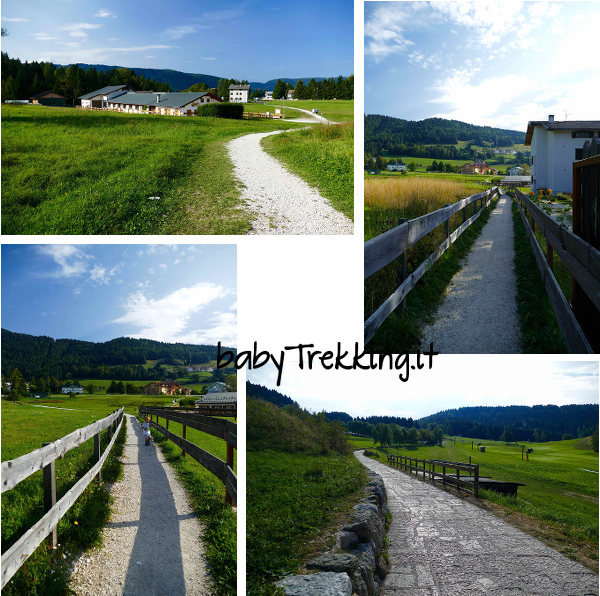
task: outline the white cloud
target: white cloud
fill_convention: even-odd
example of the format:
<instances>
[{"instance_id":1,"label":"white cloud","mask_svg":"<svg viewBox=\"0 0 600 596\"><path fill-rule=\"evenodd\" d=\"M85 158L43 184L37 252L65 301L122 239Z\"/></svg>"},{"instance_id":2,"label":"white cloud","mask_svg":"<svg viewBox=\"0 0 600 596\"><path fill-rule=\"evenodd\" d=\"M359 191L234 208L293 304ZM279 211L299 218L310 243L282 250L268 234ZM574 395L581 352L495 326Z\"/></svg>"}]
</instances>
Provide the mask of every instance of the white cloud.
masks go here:
<instances>
[{"instance_id":1,"label":"white cloud","mask_svg":"<svg viewBox=\"0 0 600 596\"><path fill-rule=\"evenodd\" d=\"M93 16L100 18L115 18L116 16L117 15L105 9L101 9Z\"/></svg>"},{"instance_id":2,"label":"white cloud","mask_svg":"<svg viewBox=\"0 0 600 596\"><path fill-rule=\"evenodd\" d=\"M50 36L44 33L32 33L31 36L35 37L36 41L48 41L57 40L60 38L56 37Z\"/></svg>"},{"instance_id":3,"label":"white cloud","mask_svg":"<svg viewBox=\"0 0 600 596\"><path fill-rule=\"evenodd\" d=\"M200 57L200 59L205 60L215 60L218 58L214 57Z\"/></svg>"},{"instance_id":4,"label":"white cloud","mask_svg":"<svg viewBox=\"0 0 600 596\"><path fill-rule=\"evenodd\" d=\"M28 19L24 18L14 18L2 17L1 21L12 22L28 22Z\"/></svg>"},{"instance_id":5,"label":"white cloud","mask_svg":"<svg viewBox=\"0 0 600 596\"><path fill-rule=\"evenodd\" d=\"M79 23L74 23L58 27L57 30L64 31L79 31L84 29L89 30L98 29L104 26L99 24Z\"/></svg>"},{"instance_id":6,"label":"white cloud","mask_svg":"<svg viewBox=\"0 0 600 596\"><path fill-rule=\"evenodd\" d=\"M176 259L174 262L174 266L175 265L181 262L181 261L180 259Z\"/></svg>"},{"instance_id":7,"label":"white cloud","mask_svg":"<svg viewBox=\"0 0 600 596\"><path fill-rule=\"evenodd\" d=\"M65 277L79 276L85 273L87 269L87 261L93 257L87 255L80 249L72 245L61 244L57 245L40 245L35 247L35 251L39 254L49 256L61 267L60 271L50 271L47 275L58 278Z\"/></svg>"},{"instance_id":8,"label":"white cloud","mask_svg":"<svg viewBox=\"0 0 600 596\"><path fill-rule=\"evenodd\" d=\"M229 294L230 290L211 283L199 283L187 288L182 288L160 299L154 299L140 291L130 295L122 306L127 313L113 322L132 326L138 330L133 333L129 333L130 337L149 338L160 341L173 342L181 341L193 343L202 343L202 338L207 338L217 333L216 329L221 329L231 335L231 328L235 326L235 322L230 315L226 317L219 315L213 316L206 329L198 330L187 329L191 316L201 311L210 303Z\"/></svg>"},{"instance_id":9,"label":"white cloud","mask_svg":"<svg viewBox=\"0 0 600 596\"><path fill-rule=\"evenodd\" d=\"M167 29L163 32L163 37L166 37L168 39L179 39L187 35L193 34L197 32L197 27L193 25L182 25L184 26L174 27Z\"/></svg>"},{"instance_id":10,"label":"white cloud","mask_svg":"<svg viewBox=\"0 0 600 596\"><path fill-rule=\"evenodd\" d=\"M162 263L159 265L160 269L165 270L167 269L167 264L163 263Z\"/></svg>"},{"instance_id":11,"label":"white cloud","mask_svg":"<svg viewBox=\"0 0 600 596\"><path fill-rule=\"evenodd\" d=\"M118 267L113 267L110 271L105 267L101 265L95 265L93 269L90 272L90 280L99 284L109 284L110 278L116 275L118 271Z\"/></svg>"}]
</instances>

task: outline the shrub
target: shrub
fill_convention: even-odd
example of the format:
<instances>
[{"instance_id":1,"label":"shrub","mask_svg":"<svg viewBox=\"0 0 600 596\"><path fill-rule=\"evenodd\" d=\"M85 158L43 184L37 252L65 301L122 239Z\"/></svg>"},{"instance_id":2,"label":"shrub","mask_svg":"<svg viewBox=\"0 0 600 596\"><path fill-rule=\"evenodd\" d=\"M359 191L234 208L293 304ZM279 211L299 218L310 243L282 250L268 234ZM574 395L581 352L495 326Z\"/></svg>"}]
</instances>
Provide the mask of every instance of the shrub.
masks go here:
<instances>
[{"instance_id":1,"label":"shrub","mask_svg":"<svg viewBox=\"0 0 600 596\"><path fill-rule=\"evenodd\" d=\"M242 119L244 110L243 105L238 103L210 103L198 107L197 112L197 116L208 117L212 117L230 119Z\"/></svg>"}]
</instances>

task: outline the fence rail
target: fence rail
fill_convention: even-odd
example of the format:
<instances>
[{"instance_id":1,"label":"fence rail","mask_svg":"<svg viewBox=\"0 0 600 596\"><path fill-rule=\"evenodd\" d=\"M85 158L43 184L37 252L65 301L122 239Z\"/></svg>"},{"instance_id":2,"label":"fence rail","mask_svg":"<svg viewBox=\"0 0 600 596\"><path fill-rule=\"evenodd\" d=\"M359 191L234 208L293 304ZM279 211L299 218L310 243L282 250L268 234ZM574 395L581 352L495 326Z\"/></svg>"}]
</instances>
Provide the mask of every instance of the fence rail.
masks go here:
<instances>
[{"instance_id":1,"label":"fence rail","mask_svg":"<svg viewBox=\"0 0 600 596\"><path fill-rule=\"evenodd\" d=\"M237 448L237 425L231 421L178 410L156 408L140 406L139 413L150 416L150 425L182 449L183 454L188 454L194 459L222 481L226 489L226 501L230 504L237 503L237 478L233 471L234 463L233 450ZM187 426L226 441L227 445L227 461L223 461L207 451L186 440L186 434ZM169 421L181 424L183 428L183 436L179 437L168 430ZM166 422L164 427L158 423L159 418L164 418ZM156 422L152 419L156 415Z\"/></svg>"},{"instance_id":2,"label":"fence rail","mask_svg":"<svg viewBox=\"0 0 600 596\"><path fill-rule=\"evenodd\" d=\"M52 443L45 444L42 448L14 460L3 462L1 466L2 478L2 492L9 490L36 471L43 470L44 476L44 491L45 515L20 538L12 547L2 554L1 563L1 587L3 588L25 561L51 532L54 547L57 543L56 528L58 523L93 479L100 471L105 460L113 446L121 426L123 418L123 407L116 412L102 420L80 429ZM54 462L68 451L77 447L92 437L94 438L94 454L96 463L56 504L55 476ZM110 443L100 456L100 431L109 428Z\"/></svg>"},{"instance_id":3,"label":"fence rail","mask_svg":"<svg viewBox=\"0 0 600 596\"><path fill-rule=\"evenodd\" d=\"M418 476L421 472L424 480L427 475L432 482L438 479L442 480L444 486L448 483L473 490L475 497L479 497L479 465L465 463L431 459L429 460L412 458L404 456L388 454L388 462L400 469L410 474L414 472ZM468 472L469 476L461 480L460 471ZM445 471L448 469L454 470L454 474L450 474ZM421 468L418 464L422 464ZM436 472L436 465L438 469Z\"/></svg>"},{"instance_id":4,"label":"fence rail","mask_svg":"<svg viewBox=\"0 0 600 596\"><path fill-rule=\"evenodd\" d=\"M403 223L396 227L364 243L364 279L368 278L402 255L411 247L441 224L445 224L445 240L419 267L404 279L400 285L368 319L364 324L364 344L371 340L378 329L388 316L401 304L420 278L428 271L435 262L468 227L474 223L481 213L483 206L489 204L498 191L498 187L494 187L484 192L476 194L428 214ZM450 235L450 218L462 210L463 224ZM467 207L474 204L474 214L467 220ZM481 202L481 207L477 211L477 201Z\"/></svg>"},{"instance_id":5,"label":"fence rail","mask_svg":"<svg viewBox=\"0 0 600 596\"><path fill-rule=\"evenodd\" d=\"M521 216L526 230L552 306L569 352L574 353L593 353L591 346L555 278L553 272L554 253L557 254L575 280L597 309L600 309L600 252L584 240L574 234L567 228L553 219L519 190L515 190ZM546 241L547 253L545 257L534 233L536 224Z\"/></svg>"}]
</instances>

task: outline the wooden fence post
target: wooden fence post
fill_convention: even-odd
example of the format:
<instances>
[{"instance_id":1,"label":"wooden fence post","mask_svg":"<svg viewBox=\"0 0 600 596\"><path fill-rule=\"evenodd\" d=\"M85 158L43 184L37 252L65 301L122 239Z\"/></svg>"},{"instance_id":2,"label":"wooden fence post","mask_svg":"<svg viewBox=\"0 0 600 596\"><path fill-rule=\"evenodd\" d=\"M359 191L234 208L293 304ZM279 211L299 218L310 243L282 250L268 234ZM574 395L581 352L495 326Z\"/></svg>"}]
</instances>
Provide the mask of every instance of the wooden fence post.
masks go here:
<instances>
[{"instance_id":1,"label":"wooden fence post","mask_svg":"<svg viewBox=\"0 0 600 596\"><path fill-rule=\"evenodd\" d=\"M100 459L100 433L98 433L94 435L94 457L93 455L94 464L98 463ZM99 471L96 477L96 478L100 483L101 479L101 471Z\"/></svg>"},{"instance_id":2,"label":"wooden fence post","mask_svg":"<svg viewBox=\"0 0 600 596\"><path fill-rule=\"evenodd\" d=\"M184 424L183 426L183 430L182 437L185 441L186 437L186 432L187 428ZM182 457L184 457L186 456L186 452L182 449Z\"/></svg>"},{"instance_id":3,"label":"wooden fence post","mask_svg":"<svg viewBox=\"0 0 600 596\"><path fill-rule=\"evenodd\" d=\"M467 206L466 206L462 209L463 222L464 224L467 220ZM467 198L468 197L463 197L463 200Z\"/></svg>"},{"instance_id":4,"label":"wooden fence post","mask_svg":"<svg viewBox=\"0 0 600 596\"><path fill-rule=\"evenodd\" d=\"M52 509L56 503L56 487L55 464L54 460L47 465L43 467L44 503L44 512L46 513ZM51 531L52 541L52 546L57 547L57 526L54 526ZM49 445L49 442L43 442L42 447Z\"/></svg>"},{"instance_id":5,"label":"wooden fence post","mask_svg":"<svg viewBox=\"0 0 600 596\"><path fill-rule=\"evenodd\" d=\"M407 251L404 251L399 259L399 264L397 272L399 284L400 285L404 282L406 278L408 265L407 264ZM399 305L400 313L401 313L405 310L406 306L406 296ZM408 221L408 218L400 218L398 221L398 226Z\"/></svg>"},{"instance_id":6,"label":"wooden fence post","mask_svg":"<svg viewBox=\"0 0 600 596\"><path fill-rule=\"evenodd\" d=\"M450 218L448 218L444 223L444 228L445 238L446 240L449 236L450 232ZM445 208L449 207L451 205L449 204L445 204L444 207Z\"/></svg>"}]
</instances>

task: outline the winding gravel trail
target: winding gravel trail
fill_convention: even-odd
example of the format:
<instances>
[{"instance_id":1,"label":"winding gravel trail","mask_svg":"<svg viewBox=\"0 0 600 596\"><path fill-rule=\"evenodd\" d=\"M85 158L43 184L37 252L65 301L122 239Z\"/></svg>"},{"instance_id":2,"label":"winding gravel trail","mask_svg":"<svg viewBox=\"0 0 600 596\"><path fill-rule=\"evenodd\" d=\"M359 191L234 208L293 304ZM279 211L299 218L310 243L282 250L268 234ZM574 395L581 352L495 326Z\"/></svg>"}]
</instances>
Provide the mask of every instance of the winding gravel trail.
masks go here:
<instances>
[{"instance_id":1,"label":"winding gravel trail","mask_svg":"<svg viewBox=\"0 0 600 596\"><path fill-rule=\"evenodd\" d=\"M277 160L266 153L259 144L262 138L285 131L250 134L230 141L227 145L230 158L234 165L234 174L242 186L242 201L256 216L249 235L353 235L353 222L331 206L330 202L300 178L288 172Z\"/></svg>"},{"instance_id":2,"label":"winding gravel trail","mask_svg":"<svg viewBox=\"0 0 600 596\"><path fill-rule=\"evenodd\" d=\"M499 200L488 221L463 264L463 268L454 276L431 325L426 325L423 330L422 346L429 346L432 341L435 349L441 353L465 354L486 353L521 353L516 297L516 279L514 269L513 229L510 197L501 190Z\"/></svg>"},{"instance_id":3,"label":"winding gravel trail","mask_svg":"<svg viewBox=\"0 0 600 596\"><path fill-rule=\"evenodd\" d=\"M473 504L432 485L355 452L356 457L367 467L383 477L392 519L388 533L391 568L382 588L383 596L598 596L598 578L596 574Z\"/></svg>"},{"instance_id":4,"label":"winding gravel trail","mask_svg":"<svg viewBox=\"0 0 600 596\"><path fill-rule=\"evenodd\" d=\"M103 533L104 547L80 558L75 565L72 574L72 587L78 596L207 596L210 592L210 581L204 556L204 548L200 538L202 526L189 505L185 492L176 478L173 470L165 460L161 450L153 444L145 446L140 425L132 415L127 415L127 438L124 453L124 478L112 487L111 493L114 498L113 514Z\"/></svg>"}]
</instances>

